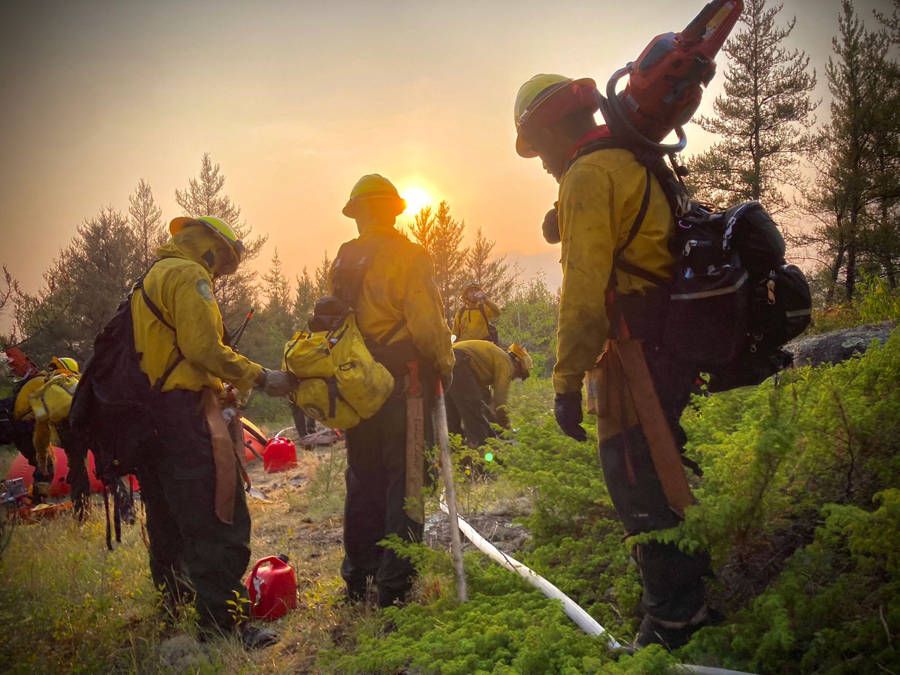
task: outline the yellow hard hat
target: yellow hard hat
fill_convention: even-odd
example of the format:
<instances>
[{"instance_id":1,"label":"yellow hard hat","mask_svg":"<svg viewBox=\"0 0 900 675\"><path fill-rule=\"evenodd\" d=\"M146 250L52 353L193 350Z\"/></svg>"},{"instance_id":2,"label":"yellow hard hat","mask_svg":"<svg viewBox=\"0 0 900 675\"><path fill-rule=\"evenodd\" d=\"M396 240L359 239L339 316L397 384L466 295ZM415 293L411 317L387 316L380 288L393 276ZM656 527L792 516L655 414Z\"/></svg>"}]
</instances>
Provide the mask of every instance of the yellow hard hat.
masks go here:
<instances>
[{"instance_id":1,"label":"yellow hard hat","mask_svg":"<svg viewBox=\"0 0 900 675\"><path fill-rule=\"evenodd\" d=\"M351 191L350 196L342 211L343 215L354 219L356 215L356 206L362 201L372 199L383 199L395 203L395 216L400 214L406 209L406 202L400 196L395 186L386 178L378 174L369 174L360 178Z\"/></svg>"},{"instance_id":2,"label":"yellow hard hat","mask_svg":"<svg viewBox=\"0 0 900 675\"><path fill-rule=\"evenodd\" d=\"M507 351L510 354L517 360L526 378L528 377L533 367L533 360L532 358L525 348L517 343L513 343L508 346Z\"/></svg>"},{"instance_id":3,"label":"yellow hard hat","mask_svg":"<svg viewBox=\"0 0 900 675\"><path fill-rule=\"evenodd\" d=\"M576 80L557 74L539 74L532 77L520 87L515 101L514 118L517 131L516 150L521 157L534 157L538 154L525 138L527 130L555 123L575 111L585 109L593 112L600 108L600 96L594 80L590 78L583 78Z\"/></svg>"},{"instance_id":4,"label":"yellow hard hat","mask_svg":"<svg viewBox=\"0 0 900 675\"><path fill-rule=\"evenodd\" d=\"M241 261L244 251L244 246L242 241L238 237L233 228L224 221L216 217L204 215L197 217L184 216L175 218L170 221L169 230L173 236L177 234L189 225L200 225L204 226L218 235L227 243L229 247L234 253L239 263Z\"/></svg>"},{"instance_id":5,"label":"yellow hard hat","mask_svg":"<svg viewBox=\"0 0 900 675\"><path fill-rule=\"evenodd\" d=\"M79 364L74 358L68 357L52 357L50 364L50 368L59 371L68 371L77 375L80 371Z\"/></svg>"}]
</instances>

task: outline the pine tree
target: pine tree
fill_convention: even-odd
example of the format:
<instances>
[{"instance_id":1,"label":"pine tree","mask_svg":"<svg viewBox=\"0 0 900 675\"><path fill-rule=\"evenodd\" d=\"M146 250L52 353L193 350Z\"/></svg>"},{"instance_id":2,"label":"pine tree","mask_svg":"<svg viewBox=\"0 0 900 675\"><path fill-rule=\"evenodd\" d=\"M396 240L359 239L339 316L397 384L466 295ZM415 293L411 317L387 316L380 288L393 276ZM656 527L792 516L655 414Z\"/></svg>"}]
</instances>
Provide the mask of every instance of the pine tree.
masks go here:
<instances>
[{"instance_id":1,"label":"pine tree","mask_svg":"<svg viewBox=\"0 0 900 675\"><path fill-rule=\"evenodd\" d=\"M476 239L468 251L464 273L469 283L477 283L491 300L501 306L509 297L516 280L515 272L506 261L505 256L491 258L495 242L486 238L480 227L476 234Z\"/></svg>"},{"instance_id":2,"label":"pine tree","mask_svg":"<svg viewBox=\"0 0 900 675\"><path fill-rule=\"evenodd\" d=\"M141 269L148 269L155 257L155 251L167 240L167 233L162 224L162 211L155 202L150 185L142 178L133 193L129 197L129 226L136 241L137 245L135 252L137 266Z\"/></svg>"},{"instance_id":3,"label":"pine tree","mask_svg":"<svg viewBox=\"0 0 900 675\"><path fill-rule=\"evenodd\" d=\"M826 297L827 304L833 300L835 288L842 278L846 300L852 300L861 267L886 276L893 288L896 284L896 269L900 254L900 236L898 232L898 211L900 154L898 147L900 92L896 65L888 60L889 36L883 31L867 31L848 0L843 0L839 19L839 35L833 39L834 54L829 59L826 70L829 89L832 95L831 118L819 135L818 175L814 187L804 199L805 209L816 216L819 225L801 241L813 244L827 257L830 277Z\"/></svg>"},{"instance_id":4,"label":"pine tree","mask_svg":"<svg viewBox=\"0 0 900 675\"><path fill-rule=\"evenodd\" d=\"M323 255L323 260L314 272L314 284L316 298L329 294L329 278L333 261L329 258L327 250Z\"/></svg>"},{"instance_id":5,"label":"pine tree","mask_svg":"<svg viewBox=\"0 0 900 675\"><path fill-rule=\"evenodd\" d=\"M296 286L297 286L291 313L295 325L299 328L306 328L309 318L313 311L316 300L321 297L315 284L310 276L306 267L304 267L301 275L297 275L296 280Z\"/></svg>"},{"instance_id":6,"label":"pine tree","mask_svg":"<svg viewBox=\"0 0 900 675\"><path fill-rule=\"evenodd\" d=\"M453 305L466 283L466 266L469 250L462 244L465 225L451 216L449 204L443 200L435 213L430 207L423 208L415 217L410 229L414 240L422 246L432 259L435 275L435 279L448 314L448 320L452 315Z\"/></svg>"},{"instance_id":7,"label":"pine tree","mask_svg":"<svg viewBox=\"0 0 900 675\"><path fill-rule=\"evenodd\" d=\"M27 339L27 350L32 357L40 362L55 354L65 354L83 358L89 355L94 338L112 315L116 307L141 271L133 254L137 244L127 218L120 212L105 206L95 217L83 221L72 241L53 262L44 274L44 285L37 295L24 294L17 298L16 315L17 331Z\"/></svg>"},{"instance_id":8,"label":"pine tree","mask_svg":"<svg viewBox=\"0 0 900 675\"><path fill-rule=\"evenodd\" d=\"M770 211L783 210L788 205L781 191L783 186L798 184L797 156L810 145L808 130L814 122L812 114L817 105L809 99L815 83L815 72L809 72L809 59L802 50L788 50L783 43L793 30L796 20L792 19L784 26L776 26L775 19L782 9L781 3L767 9L766 0L748 0L740 21L745 27L728 41L723 50L730 60L724 76L724 95L717 97L713 105L715 116L699 118L699 125L719 139L709 150L690 159L690 187L699 198L722 207L746 200L762 200Z\"/></svg>"},{"instance_id":9,"label":"pine tree","mask_svg":"<svg viewBox=\"0 0 900 675\"><path fill-rule=\"evenodd\" d=\"M193 216L209 215L217 217L228 223L243 241L245 249L242 266L235 273L216 280L215 291L226 325L232 325L239 320L254 303L255 299L254 284L255 273L248 270L247 262L258 256L267 238L266 236L251 237L251 228L240 221L241 210L223 191L225 179L218 164L213 164L208 152L202 156L200 177L190 179L186 190L175 190L176 201L186 215Z\"/></svg>"},{"instance_id":10,"label":"pine tree","mask_svg":"<svg viewBox=\"0 0 900 675\"><path fill-rule=\"evenodd\" d=\"M269 270L262 278L265 303L263 310L263 317L278 334L279 348L292 332L293 323L290 284L283 272L282 265L276 249L273 255Z\"/></svg>"}]
</instances>

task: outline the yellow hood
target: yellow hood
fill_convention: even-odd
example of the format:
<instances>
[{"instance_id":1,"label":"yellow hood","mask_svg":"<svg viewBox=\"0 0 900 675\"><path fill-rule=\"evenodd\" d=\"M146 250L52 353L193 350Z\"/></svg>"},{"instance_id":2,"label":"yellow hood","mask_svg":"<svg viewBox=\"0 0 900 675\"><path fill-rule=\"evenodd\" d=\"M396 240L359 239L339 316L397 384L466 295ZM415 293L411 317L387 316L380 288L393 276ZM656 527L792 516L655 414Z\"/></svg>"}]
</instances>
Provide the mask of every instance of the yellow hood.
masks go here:
<instances>
[{"instance_id":1,"label":"yellow hood","mask_svg":"<svg viewBox=\"0 0 900 675\"><path fill-rule=\"evenodd\" d=\"M186 259L198 263L211 274L215 274L215 265L218 242L215 235L204 227L191 227L183 230L171 238L163 245L157 249L156 254L158 258L175 258Z\"/></svg>"}]
</instances>

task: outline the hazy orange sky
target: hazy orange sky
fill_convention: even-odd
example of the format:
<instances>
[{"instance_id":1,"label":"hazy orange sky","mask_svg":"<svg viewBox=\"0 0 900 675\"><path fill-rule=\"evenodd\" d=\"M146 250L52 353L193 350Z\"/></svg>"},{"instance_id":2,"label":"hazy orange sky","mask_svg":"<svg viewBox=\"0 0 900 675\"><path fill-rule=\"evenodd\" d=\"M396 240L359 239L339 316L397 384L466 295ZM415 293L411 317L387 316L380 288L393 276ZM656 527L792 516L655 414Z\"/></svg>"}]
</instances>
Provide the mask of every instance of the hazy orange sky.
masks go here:
<instances>
[{"instance_id":1,"label":"hazy orange sky","mask_svg":"<svg viewBox=\"0 0 900 675\"><path fill-rule=\"evenodd\" d=\"M613 69L636 57L654 34L683 28L704 4L703 0L616 3L563 1L543 2L274 2L103 2L23 0L4 3L0 25L0 138L3 150L0 178L2 214L0 259L31 293L40 287L41 274L81 222L107 204L124 211L139 179L148 179L166 220L180 214L173 193L199 172L201 154L208 151L227 177L226 192L241 206L246 223L270 238L256 269L264 268L276 246L290 276L317 265L326 250L333 256L341 242L355 235L354 224L339 212L359 175L379 171L403 189L416 185L447 201L473 233L478 226L529 276L542 269L552 285L559 283L558 251L542 241L539 222L555 198L556 185L535 160L525 161L515 155L512 105L518 86L537 71L595 77L602 86ZM840 0L784 0L783 22L796 15L798 24L789 44L808 51L819 77L820 119L828 115L824 73ZM889 10L890 0L866 0L853 3L867 20L873 8ZM709 141L695 128L689 128L689 151L702 150Z\"/></svg>"}]
</instances>

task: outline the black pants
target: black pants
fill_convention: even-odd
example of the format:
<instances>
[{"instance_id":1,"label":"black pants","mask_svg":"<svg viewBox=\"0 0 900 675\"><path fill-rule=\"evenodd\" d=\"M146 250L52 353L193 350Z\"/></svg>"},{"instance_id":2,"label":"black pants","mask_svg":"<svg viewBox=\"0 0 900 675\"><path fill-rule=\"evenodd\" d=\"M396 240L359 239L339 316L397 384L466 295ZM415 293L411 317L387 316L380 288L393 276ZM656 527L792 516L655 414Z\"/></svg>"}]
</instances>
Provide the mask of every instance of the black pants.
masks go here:
<instances>
[{"instance_id":1,"label":"black pants","mask_svg":"<svg viewBox=\"0 0 900 675\"><path fill-rule=\"evenodd\" d=\"M87 466L87 446L81 435L72 430L67 421L56 424L56 430L61 444L66 454L68 465L67 481L70 486L70 497L77 517L81 518L90 498L90 487Z\"/></svg>"},{"instance_id":2,"label":"black pants","mask_svg":"<svg viewBox=\"0 0 900 675\"><path fill-rule=\"evenodd\" d=\"M669 507L653 465L648 442L641 428L636 426L601 442L599 452L607 487L618 514L629 535L675 527L680 519ZM652 619L673 625L686 624L702 613L705 607L704 576L709 575L709 558L705 551L689 556L672 544L648 543L635 546L634 557L640 570L643 584L642 609ZM678 422L689 400L697 370L689 364L679 361L659 346L661 318L665 310L646 305L626 305L626 316L633 335L643 338L646 361L662 408L671 428L676 443L682 450L687 437Z\"/></svg>"},{"instance_id":3,"label":"black pants","mask_svg":"<svg viewBox=\"0 0 900 675\"><path fill-rule=\"evenodd\" d=\"M346 432L348 464L346 475L346 493L344 524L344 541L345 555L341 570L350 598L357 599L364 597L370 576L378 587L379 605L386 606L404 598L412 585L415 572L411 562L378 545L378 541L393 533L405 541L417 542L422 540L423 526L408 517L405 511L406 449L406 399L399 386L377 414ZM430 434L430 397L426 397L424 407L426 419L426 448ZM417 470L425 471L424 465ZM430 391L424 384L423 389Z\"/></svg>"},{"instance_id":4,"label":"black pants","mask_svg":"<svg viewBox=\"0 0 900 675\"><path fill-rule=\"evenodd\" d=\"M479 383L472 369L469 356L457 350L452 381L446 396L448 430L452 433L462 434L470 447L480 447L487 438L496 436L490 425L494 418L489 405L491 398L491 391Z\"/></svg>"},{"instance_id":5,"label":"black pants","mask_svg":"<svg viewBox=\"0 0 900 675\"><path fill-rule=\"evenodd\" d=\"M306 435L316 431L316 427L315 420L306 416L302 409L296 405L290 404L290 408L295 427L299 438L301 439Z\"/></svg>"},{"instance_id":6,"label":"black pants","mask_svg":"<svg viewBox=\"0 0 900 675\"><path fill-rule=\"evenodd\" d=\"M234 625L233 602L246 600L247 592L240 580L249 563L250 517L242 487L238 481L233 525L219 521L214 512L215 477L211 440L202 410L200 393L176 390L162 394L159 409L155 412L160 433L158 446L150 459L138 468L138 477L145 506L150 547L150 565L154 583L163 590L167 602L171 606L194 595L201 627L225 630Z\"/></svg>"}]
</instances>

